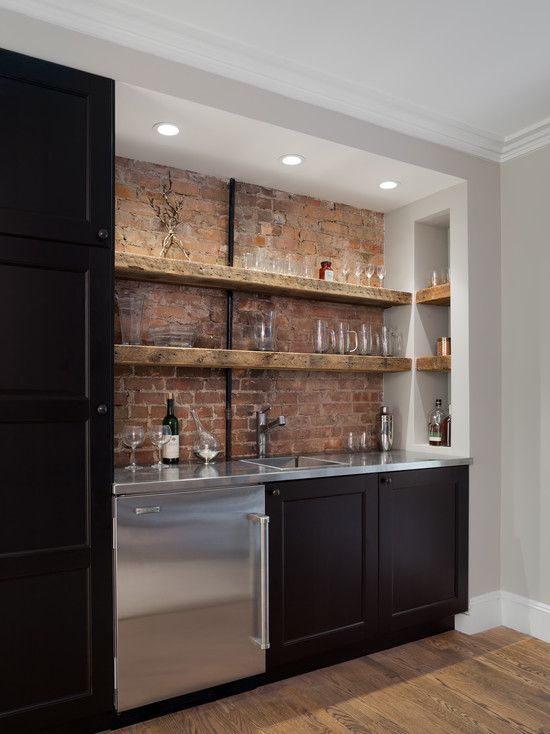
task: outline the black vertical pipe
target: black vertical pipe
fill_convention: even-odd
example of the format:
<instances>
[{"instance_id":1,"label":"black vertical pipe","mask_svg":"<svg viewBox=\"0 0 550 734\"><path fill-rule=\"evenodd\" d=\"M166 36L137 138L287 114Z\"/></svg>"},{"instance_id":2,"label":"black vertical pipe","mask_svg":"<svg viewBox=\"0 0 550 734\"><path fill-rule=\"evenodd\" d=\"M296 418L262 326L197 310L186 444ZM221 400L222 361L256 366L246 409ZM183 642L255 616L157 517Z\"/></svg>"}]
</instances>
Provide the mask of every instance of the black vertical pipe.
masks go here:
<instances>
[{"instance_id":1,"label":"black vertical pipe","mask_svg":"<svg viewBox=\"0 0 550 734\"><path fill-rule=\"evenodd\" d=\"M230 459L232 454L232 368L226 369L226 402L225 431L226 459ZM231 178L229 181L229 205L228 228L227 251L227 263L231 268L234 264L234 231L235 209L235 179ZM226 343L226 349L232 349L233 345L233 291L228 289L227 294Z\"/></svg>"}]
</instances>

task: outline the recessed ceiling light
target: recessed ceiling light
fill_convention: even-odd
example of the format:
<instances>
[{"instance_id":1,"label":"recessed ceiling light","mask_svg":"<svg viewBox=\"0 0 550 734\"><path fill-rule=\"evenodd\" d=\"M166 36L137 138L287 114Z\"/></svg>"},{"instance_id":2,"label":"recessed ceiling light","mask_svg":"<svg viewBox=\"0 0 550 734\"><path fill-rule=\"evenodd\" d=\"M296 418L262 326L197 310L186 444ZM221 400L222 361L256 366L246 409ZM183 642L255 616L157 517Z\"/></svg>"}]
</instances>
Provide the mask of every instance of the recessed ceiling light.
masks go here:
<instances>
[{"instance_id":1,"label":"recessed ceiling light","mask_svg":"<svg viewBox=\"0 0 550 734\"><path fill-rule=\"evenodd\" d=\"M285 154L280 158L281 164L288 166L296 166L302 164L305 160L303 156L298 154Z\"/></svg>"},{"instance_id":2,"label":"recessed ceiling light","mask_svg":"<svg viewBox=\"0 0 550 734\"><path fill-rule=\"evenodd\" d=\"M400 182L389 180L388 181L384 181L379 184L379 188L385 190L391 190L397 188Z\"/></svg>"},{"instance_id":3,"label":"recessed ceiling light","mask_svg":"<svg viewBox=\"0 0 550 734\"><path fill-rule=\"evenodd\" d=\"M164 122L159 122L153 126L156 131L160 134L166 136L174 136L180 133L179 127L172 123Z\"/></svg>"}]
</instances>

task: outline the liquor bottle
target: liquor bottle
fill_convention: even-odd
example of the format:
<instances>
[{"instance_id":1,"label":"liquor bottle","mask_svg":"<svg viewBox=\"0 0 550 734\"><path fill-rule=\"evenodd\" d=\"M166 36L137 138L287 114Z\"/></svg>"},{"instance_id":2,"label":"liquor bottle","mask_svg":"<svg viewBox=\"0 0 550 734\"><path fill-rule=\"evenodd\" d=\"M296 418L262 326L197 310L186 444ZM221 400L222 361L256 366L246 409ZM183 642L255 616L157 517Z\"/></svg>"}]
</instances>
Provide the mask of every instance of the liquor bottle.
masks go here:
<instances>
[{"instance_id":1,"label":"liquor bottle","mask_svg":"<svg viewBox=\"0 0 550 734\"><path fill-rule=\"evenodd\" d=\"M442 440L443 445L449 447L451 446L451 425L452 415L451 404L449 404L448 415L444 419L443 423Z\"/></svg>"},{"instance_id":2,"label":"liquor bottle","mask_svg":"<svg viewBox=\"0 0 550 734\"><path fill-rule=\"evenodd\" d=\"M167 425L170 427L172 434L169 441L163 447L163 464L174 465L179 463L179 423L177 418L174 413L174 401L173 394L169 392L167 399L167 413L162 422L163 425Z\"/></svg>"},{"instance_id":3,"label":"liquor bottle","mask_svg":"<svg viewBox=\"0 0 550 734\"><path fill-rule=\"evenodd\" d=\"M438 446L444 445L442 442L443 422L445 418L445 414L442 409L442 399L436 399L435 409L428 415L428 433L429 445Z\"/></svg>"}]
</instances>

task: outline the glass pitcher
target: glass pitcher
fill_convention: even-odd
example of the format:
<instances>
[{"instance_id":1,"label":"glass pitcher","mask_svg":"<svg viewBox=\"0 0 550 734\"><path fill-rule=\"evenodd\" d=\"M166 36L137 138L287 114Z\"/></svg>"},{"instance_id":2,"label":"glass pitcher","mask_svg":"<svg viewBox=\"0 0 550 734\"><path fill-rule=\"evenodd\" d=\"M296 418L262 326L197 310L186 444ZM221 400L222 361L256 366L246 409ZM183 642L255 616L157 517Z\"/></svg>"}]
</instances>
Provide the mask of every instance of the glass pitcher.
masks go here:
<instances>
[{"instance_id":1,"label":"glass pitcher","mask_svg":"<svg viewBox=\"0 0 550 734\"><path fill-rule=\"evenodd\" d=\"M335 333L336 341L336 352L339 354L351 354L357 351L358 345L358 339L357 332L350 329L348 324L345 322L337 322ZM352 348L352 338L353 337L354 345Z\"/></svg>"}]
</instances>

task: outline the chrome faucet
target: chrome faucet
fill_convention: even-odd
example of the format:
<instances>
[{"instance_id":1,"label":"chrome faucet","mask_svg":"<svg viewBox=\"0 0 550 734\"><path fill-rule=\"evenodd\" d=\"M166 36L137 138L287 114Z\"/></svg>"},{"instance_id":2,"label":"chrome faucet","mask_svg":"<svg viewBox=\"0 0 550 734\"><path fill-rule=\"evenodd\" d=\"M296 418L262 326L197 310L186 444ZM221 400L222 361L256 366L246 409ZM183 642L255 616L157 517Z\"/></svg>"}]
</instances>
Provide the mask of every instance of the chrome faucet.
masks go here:
<instances>
[{"instance_id":1,"label":"chrome faucet","mask_svg":"<svg viewBox=\"0 0 550 734\"><path fill-rule=\"evenodd\" d=\"M256 428L257 450L257 458L265 458L267 450L267 438L269 431L279 426L284 427L286 424L286 419L284 415L281 415L268 423L268 414L271 406L265 406L256 412Z\"/></svg>"}]
</instances>

